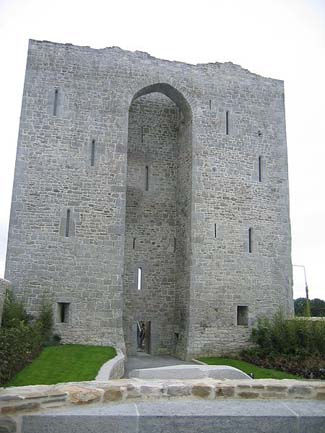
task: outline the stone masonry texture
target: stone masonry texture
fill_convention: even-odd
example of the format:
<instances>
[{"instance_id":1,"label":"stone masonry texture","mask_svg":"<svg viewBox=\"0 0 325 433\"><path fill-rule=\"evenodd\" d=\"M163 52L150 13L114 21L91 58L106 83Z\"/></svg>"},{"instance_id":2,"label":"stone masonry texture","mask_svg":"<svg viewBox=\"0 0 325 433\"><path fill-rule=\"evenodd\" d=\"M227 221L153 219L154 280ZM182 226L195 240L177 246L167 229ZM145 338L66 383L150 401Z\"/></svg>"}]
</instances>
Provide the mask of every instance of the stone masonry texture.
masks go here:
<instances>
[{"instance_id":1,"label":"stone masonry texture","mask_svg":"<svg viewBox=\"0 0 325 433\"><path fill-rule=\"evenodd\" d=\"M19 133L5 276L12 282L16 295L24 301L29 312L37 315L44 300L52 302L55 319L55 332L61 335L63 341L114 346L131 354L137 349L137 321L150 322L150 341L146 348L153 354L168 353L187 359L199 355L234 353L247 345L251 328L260 316L272 316L280 307L288 317L293 313L288 174L283 81L258 76L232 63L188 64L157 59L143 52L128 52L115 47L99 49L31 40L29 45Z\"/></svg>"}]
</instances>

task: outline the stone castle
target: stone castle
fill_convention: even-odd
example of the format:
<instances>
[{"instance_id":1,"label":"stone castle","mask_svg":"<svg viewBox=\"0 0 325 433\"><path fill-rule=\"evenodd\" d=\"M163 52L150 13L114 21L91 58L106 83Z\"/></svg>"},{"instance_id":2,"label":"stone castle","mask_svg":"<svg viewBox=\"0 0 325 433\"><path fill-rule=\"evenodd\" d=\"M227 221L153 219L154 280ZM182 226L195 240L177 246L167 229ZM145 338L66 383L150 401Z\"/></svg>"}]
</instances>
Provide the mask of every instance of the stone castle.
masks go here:
<instances>
[{"instance_id":1,"label":"stone castle","mask_svg":"<svg viewBox=\"0 0 325 433\"><path fill-rule=\"evenodd\" d=\"M271 316L281 307L288 316L293 312L288 176L283 81L258 76L231 63L188 64L157 59L143 52L128 52L115 47L99 49L31 40L29 46L19 134L5 275L31 314L37 314L43 301L52 303L55 316L55 330L65 342L112 345L133 354L137 351L139 323L146 322L147 336L146 351L153 354L169 353L187 359L202 354L219 354L236 352L247 344L251 328L260 315Z\"/></svg>"}]
</instances>

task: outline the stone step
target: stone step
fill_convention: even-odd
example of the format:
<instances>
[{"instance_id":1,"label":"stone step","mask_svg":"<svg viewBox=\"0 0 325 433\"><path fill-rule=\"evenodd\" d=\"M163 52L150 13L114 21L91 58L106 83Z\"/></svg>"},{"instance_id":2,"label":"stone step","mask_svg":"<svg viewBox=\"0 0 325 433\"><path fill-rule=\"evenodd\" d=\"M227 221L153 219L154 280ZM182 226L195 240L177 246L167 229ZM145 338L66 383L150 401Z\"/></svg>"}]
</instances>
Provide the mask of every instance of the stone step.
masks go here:
<instances>
[{"instance_id":1,"label":"stone step","mask_svg":"<svg viewBox=\"0 0 325 433\"><path fill-rule=\"evenodd\" d=\"M325 402L292 400L278 401L265 401L259 400L249 401L241 400L213 401L181 400L183 401L145 402L104 405L93 407L80 407L40 414L23 416L21 433L145 433L325 433Z\"/></svg>"},{"instance_id":2,"label":"stone step","mask_svg":"<svg viewBox=\"0 0 325 433\"><path fill-rule=\"evenodd\" d=\"M129 374L129 378L154 379L198 379L202 378L227 379L250 379L252 378L242 371L236 368L230 366L224 365L175 365L173 366L169 366L153 368L137 369L132 370Z\"/></svg>"}]
</instances>

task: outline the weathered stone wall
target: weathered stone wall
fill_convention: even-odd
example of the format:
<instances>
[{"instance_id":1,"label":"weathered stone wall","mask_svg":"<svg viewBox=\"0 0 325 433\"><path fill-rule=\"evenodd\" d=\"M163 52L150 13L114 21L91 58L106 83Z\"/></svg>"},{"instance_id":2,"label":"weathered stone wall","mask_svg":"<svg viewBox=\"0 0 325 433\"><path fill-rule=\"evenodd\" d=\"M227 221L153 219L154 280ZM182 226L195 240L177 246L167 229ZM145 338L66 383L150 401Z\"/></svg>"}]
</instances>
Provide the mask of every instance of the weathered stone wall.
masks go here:
<instances>
[{"instance_id":1,"label":"weathered stone wall","mask_svg":"<svg viewBox=\"0 0 325 433\"><path fill-rule=\"evenodd\" d=\"M131 147L128 155L128 129L132 127L132 111L146 94L159 91L172 100L182 116L176 138L178 153L176 193L176 256L165 254L161 264L175 263L177 270L174 277L175 283L155 282L156 300L153 292L148 295L152 306L160 304L162 310L175 299L175 329L169 324L164 335L164 325L158 329L162 350L170 350L172 333L177 338L175 352L190 359L193 355L236 351L247 343L250 328L260 314L272 314L281 306L289 316L293 310L288 183L283 82L258 76L230 63L221 64L193 65L156 59L144 53L132 53L115 48L95 49L30 40L18 144L5 277L13 281L16 294L26 300L29 312L36 313L45 297L52 302L56 313L56 329L65 341L115 345L124 349L123 322L123 280L128 287L128 276L122 277L130 256L129 246L132 228L125 222L128 186L128 156L132 166ZM164 249L168 249L175 224L175 199L166 217L174 222L164 225ZM237 325L237 306L248 307L248 325ZM58 303L69 304L65 323L60 322ZM160 138L148 135L149 146L154 146ZM252 229L251 252L248 251L248 228ZM141 260L152 255L154 248L152 243ZM146 297L143 297L141 314L147 311ZM171 291L169 301L159 295ZM168 134L174 129L173 122L169 119ZM134 320L125 309L125 320ZM131 262L140 267L134 255ZM166 176L160 186L168 185ZM146 196L143 183L141 195Z\"/></svg>"},{"instance_id":2,"label":"weathered stone wall","mask_svg":"<svg viewBox=\"0 0 325 433\"><path fill-rule=\"evenodd\" d=\"M0 389L0 432L13 433L55 431L151 431L159 426L161 431L176 431L174 426L180 424L179 431L198 432L203 424L205 431L216 432L216 425L226 432L243 431L243 423L245 431L268 431L272 432L283 431L283 426L288 426L288 420L292 421L286 431L310 433L324 431L324 411L325 385L322 381L269 380L232 380L220 381L212 379L159 381L155 380L126 379L117 381L98 381L52 385L34 386ZM133 410L138 403L142 409L148 404L147 413L152 419L148 429L138 428L139 416L144 416L144 412ZM162 427L166 414L173 419ZM204 404L204 411L196 412L196 408ZM66 417L66 424L62 427L62 416ZM217 418L214 404L217 403ZM178 424L175 420L183 420ZM234 424L234 417L238 419ZM210 422L205 422L208 417Z\"/></svg>"},{"instance_id":3,"label":"weathered stone wall","mask_svg":"<svg viewBox=\"0 0 325 433\"><path fill-rule=\"evenodd\" d=\"M0 278L0 328L1 326L2 316L5 297L5 295L7 290L12 288L12 286L10 282L4 279Z\"/></svg>"},{"instance_id":4,"label":"weathered stone wall","mask_svg":"<svg viewBox=\"0 0 325 433\"><path fill-rule=\"evenodd\" d=\"M209 103L202 104L200 118L194 117L196 136L193 159L194 168L193 173L192 256L190 305L191 313L189 337L189 353L193 355L201 353L231 353L246 345L251 327L260 315L271 315L281 307L287 315L293 312L292 296L291 247L288 196L287 158L285 126L283 83L246 73L240 68L234 66L228 77L223 76L223 68L213 69L210 65L205 67L211 102L211 110ZM237 306L248 306L248 327L236 325ZM252 249L249 253L248 229L252 227ZM259 179L259 156L261 156L261 178ZM228 110L228 135L226 125L226 114ZM212 84L207 77L213 78L216 85Z\"/></svg>"}]
</instances>

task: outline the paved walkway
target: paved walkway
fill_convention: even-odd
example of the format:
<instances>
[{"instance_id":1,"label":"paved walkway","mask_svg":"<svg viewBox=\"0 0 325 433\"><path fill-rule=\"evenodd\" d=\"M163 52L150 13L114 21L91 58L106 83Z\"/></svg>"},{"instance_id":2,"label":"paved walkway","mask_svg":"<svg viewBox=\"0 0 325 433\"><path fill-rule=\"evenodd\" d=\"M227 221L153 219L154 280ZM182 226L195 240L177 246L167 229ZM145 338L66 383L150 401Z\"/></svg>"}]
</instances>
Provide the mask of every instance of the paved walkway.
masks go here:
<instances>
[{"instance_id":1,"label":"paved walkway","mask_svg":"<svg viewBox=\"0 0 325 433\"><path fill-rule=\"evenodd\" d=\"M128 356L127 361L125 367L125 373L124 377L127 378L129 377L129 372L135 369L140 369L161 367L177 365L197 365L196 363L183 361L174 357L168 355L162 356L153 356L143 352L138 352L136 356Z\"/></svg>"}]
</instances>

